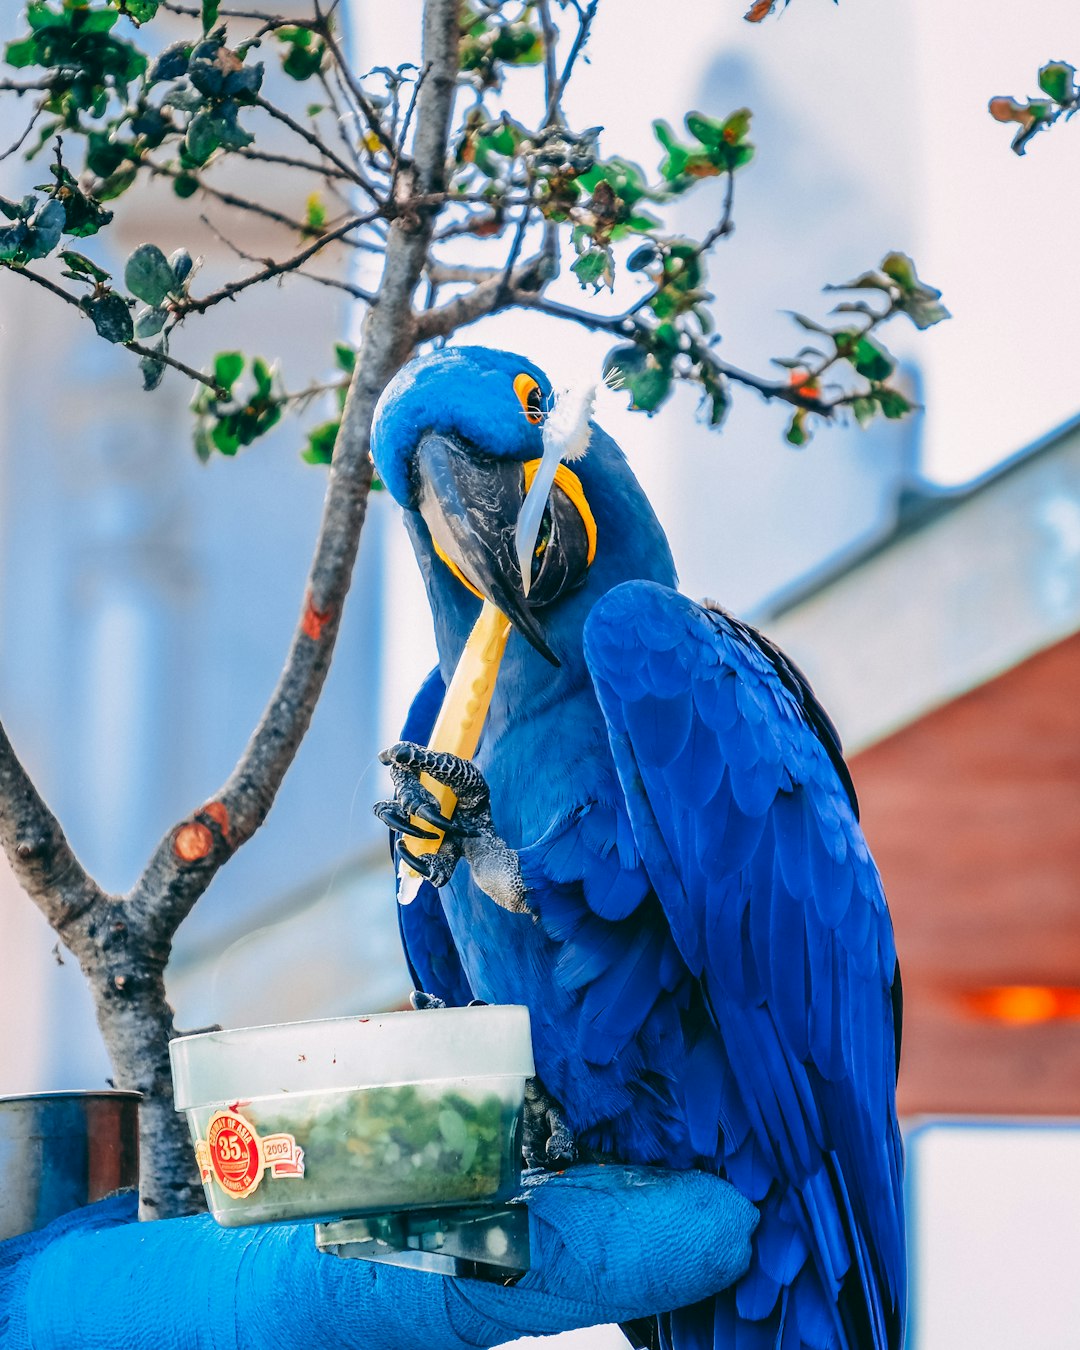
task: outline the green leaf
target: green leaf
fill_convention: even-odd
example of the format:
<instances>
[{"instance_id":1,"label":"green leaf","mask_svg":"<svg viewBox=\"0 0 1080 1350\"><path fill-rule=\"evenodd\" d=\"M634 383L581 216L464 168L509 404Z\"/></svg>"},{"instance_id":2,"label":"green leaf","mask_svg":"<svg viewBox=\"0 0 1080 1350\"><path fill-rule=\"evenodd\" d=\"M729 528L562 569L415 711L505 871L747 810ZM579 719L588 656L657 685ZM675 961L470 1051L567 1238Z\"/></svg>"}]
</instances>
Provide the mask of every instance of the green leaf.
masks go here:
<instances>
[{"instance_id":1,"label":"green leaf","mask_svg":"<svg viewBox=\"0 0 1080 1350\"><path fill-rule=\"evenodd\" d=\"M173 181L173 190L176 196L182 199L190 198L198 190L199 182L197 178L191 175L180 174Z\"/></svg>"},{"instance_id":2,"label":"green leaf","mask_svg":"<svg viewBox=\"0 0 1080 1350\"><path fill-rule=\"evenodd\" d=\"M124 298L115 292L109 291L93 299L86 298L82 303L87 310L99 335L110 343L124 343L132 341L134 336L133 323L128 305Z\"/></svg>"},{"instance_id":3,"label":"green leaf","mask_svg":"<svg viewBox=\"0 0 1080 1350\"><path fill-rule=\"evenodd\" d=\"M603 283L608 270L609 260L608 250L593 248L581 254L569 269L575 274L583 288L591 285L598 290Z\"/></svg>"},{"instance_id":4,"label":"green leaf","mask_svg":"<svg viewBox=\"0 0 1080 1350\"><path fill-rule=\"evenodd\" d=\"M322 67L326 53L326 48L323 42L312 43L313 35L309 29L300 29L293 28L279 30L276 36L290 48L282 60L283 71L296 81L303 82L317 74Z\"/></svg>"},{"instance_id":5,"label":"green leaf","mask_svg":"<svg viewBox=\"0 0 1080 1350\"><path fill-rule=\"evenodd\" d=\"M785 438L788 443L801 449L811 438L806 426L808 410L799 408L794 414L785 434Z\"/></svg>"},{"instance_id":6,"label":"green leaf","mask_svg":"<svg viewBox=\"0 0 1080 1350\"><path fill-rule=\"evenodd\" d=\"M877 400L885 417L894 420L900 419L912 411L914 406L905 396L895 389L885 387L876 391Z\"/></svg>"},{"instance_id":7,"label":"green leaf","mask_svg":"<svg viewBox=\"0 0 1080 1350\"><path fill-rule=\"evenodd\" d=\"M87 8L77 8L69 4L65 4L65 9L70 16L68 21L71 28L83 34L107 33L117 22L119 15L116 10L94 10Z\"/></svg>"},{"instance_id":8,"label":"green leaf","mask_svg":"<svg viewBox=\"0 0 1080 1350\"><path fill-rule=\"evenodd\" d=\"M194 263L190 253L186 248L181 247L175 250L169 255L168 262L173 275L174 284L173 289L178 291L182 289L193 271Z\"/></svg>"},{"instance_id":9,"label":"green leaf","mask_svg":"<svg viewBox=\"0 0 1080 1350\"><path fill-rule=\"evenodd\" d=\"M321 424L309 432L307 446L300 456L305 462L315 465L327 465L331 463L335 443L340 423L334 419Z\"/></svg>"},{"instance_id":10,"label":"green leaf","mask_svg":"<svg viewBox=\"0 0 1080 1350\"><path fill-rule=\"evenodd\" d=\"M339 369L346 373L351 374L355 367L357 356L357 350L348 344L340 343L334 343L335 363Z\"/></svg>"},{"instance_id":11,"label":"green leaf","mask_svg":"<svg viewBox=\"0 0 1080 1350\"><path fill-rule=\"evenodd\" d=\"M27 221L27 235L22 248L28 259L43 258L55 248L59 242L66 218L63 203L57 199L51 198L41 203Z\"/></svg>"},{"instance_id":12,"label":"green leaf","mask_svg":"<svg viewBox=\"0 0 1080 1350\"><path fill-rule=\"evenodd\" d=\"M875 382L887 379L895 368L895 361L878 343L868 336L860 336L856 344L855 349L849 358L856 371L867 379Z\"/></svg>"},{"instance_id":13,"label":"green leaf","mask_svg":"<svg viewBox=\"0 0 1080 1350\"><path fill-rule=\"evenodd\" d=\"M726 417L730 404L730 399L724 383L717 379L703 376L702 378L708 425L713 428L719 427Z\"/></svg>"},{"instance_id":14,"label":"green leaf","mask_svg":"<svg viewBox=\"0 0 1080 1350\"><path fill-rule=\"evenodd\" d=\"M217 422L211 432L211 440L214 446L224 455L232 457L237 454L240 444L234 425L234 419L228 418Z\"/></svg>"},{"instance_id":15,"label":"green leaf","mask_svg":"<svg viewBox=\"0 0 1080 1350\"><path fill-rule=\"evenodd\" d=\"M142 356L139 362L139 368L143 378L143 385L144 391L152 391L158 387L163 379L166 367L164 362L149 356ZM164 340L153 349L160 352L164 350Z\"/></svg>"},{"instance_id":16,"label":"green leaf","mask_svg":"<svg viewBox=\"0 0 1080 1350\"><path fill-rule=\"evenodd\" d=\"M176 284L172 268L162 250L154 244L144 243L132 252L125 265L125 285L128 291L152 307L160 306Z\"/></svg>"},{"instance_id":17,"label":"green leaf","mask_svg":"<svg viewBox=\"0 0 1080 1350\"><path fill-rule=\"evenodd\" d=\"M53 165L52 171L56 182L53 192L63 206L65 217L64 232L75 237L90 237L112 221L113 213L103 208L94 196L81 190L76 179L65 167Z\"/></svg>"},{"instance_id":18,"label":"green leaf","mask_svg":"<svg viewBox=\"0 0 1080 1350\"><path fill-rule=\"evenodd\" d=\"M163 327L168 318L168 311L160 308L145 308L135 316L134 327L135 337L140 340L157 335Z\"/></svg>"},{"instance_id":19,"label":"green leaf","mask_svg":"<svg viewBox=\"0 0 1080 1350\"><path fill-rule=\"evenodd\" d=\"M327 212L325 204L320 193L316 191L309 195L306 202L305 225L313 233L321 233L325 226L327 218Z\"/></svg>"},{"instance_id":20,"label":"green leaf","mask_svg":"<svg viewBox=\"0 0 1080 1350\"><path fill-rule=\"evenodd\" d=\"M670 370L655 363L650 359L639 373L630 377L628 381L628 388L631 395L631 408L651 413L657 410L670 394L672 385L672 375Z\"/></svg>"},{"instance_id":21,"label":"green leaf","mask_svg":"<svg viewBox=\"0 0 1080 1350\"><path fill-rule=\"evenodd\" d=\"M19 220L12 225L0 229L0 262L14 262L19 260L22 250L22 246L27 234L27 228L24 221Z\"/></svg>"},{"instance_id":22,"label":"green leaf","mask_svg":"<svg viewBox=\"0 0 1080 1350\"><path fill-rule=\"evenodd\" d=\"M724 123L716 119L710 118L702 114L690 112L685 116L685 124L690 133L701 143L709 147L718 147L724 142Z\"/></svg>"},{"instance_id":23,"label":"green leaf","mask_svg":"<svg viewBox=\"0 0 1080 1350\"><path fill-rule=\"evenodd\" d=\"M659 253L657 246L651 242L640 246L631 253L626 263L627 270L631 272L643 271L658 259Z\"/></svg>"},{"instance_id":24,"label":"green leaf","mask_svg":"<svg viewBox=\"0 0 1080 1350\"><path fill-rule=\"evenodd\" d=\"M236 351L220 352L215 356L213 370L215 382L227 392L231 394L233 384L242 372L245 363L245 359L242 353Z\"/></svg>"},{"instance_id":25,"label":"green leaf","mask_svg":"<svg viewBox=\"0 0 1080 1350\"><path fill-rule=\"evenodd\" d=\"M897 284L901 290L910 293L918 284L918 278L913 260L907 255L901 252L890 252L883 260L881 264L881 270Z\"/></svg>"},{"instance_id":26,"label":"green leaf","mask_svg":"<svg viewBox=\"0 0 1080 1350\"><path fill-rule=\"evenodd\" d=\"M206 162L221 143L223 127L220 117L215 113L205 110L196 114L188 125L184 145L186 152L194 164L200 166Z\"/></svg>"},{"instance_id":27,"label":"green leaf","mask_svg":"<svg viewBox=\"0 0 1080 1350\"><path fill-rule=\"evenodd\" d=\"M150 68L148 78L150 83L177 79L187 73L192 51L192 42L181 40L169 45L162 50ZM159 1L154 0L155 5Z\"/></svg>"},{"instance_id":28,"label":"green leaf","mask_svg":"<svg viewBox=\"0 0 1080 1350\"><path fill-rule=\"evenodd\" d=\"M138 24L142 24L148 22L154 18L160 5L161 0L123 0L123 11Z\"/></svg>"},{"instance_id":29,"label":"green leaf","mask_svg":"<svg viewBox=\"0 0 1080 1350\"><path fill-rule=\"evenodd\" d=\"M273 380L272 373L265 360L260 357L255 357L252 363L252 373L255 383L258 397L264 399L271 394Z\"/></svg>"},{"instance_id":30,"label":"green leaf","mask_svg":"<svg viewBox=\"0 0 1080 1350\"><path fill-rule=\"evenodd\" d=\"M202 0L201 9L202 28L204 33L209 33L217 22L220 5L220 0Z\"/></svg>"},{"instance_id":31,"label":"green leaf","mask_svg":"<svg viewBox=\"0 0 1080 1350\"><path fill-rule=\"evenodd\" d=\"M901 311L907 314L918 329L924 330L951 317L951 312L935 298L939 293L929 288L925 288L929 295L921 295L917 293L914 297L898 306Z\"/></svg>"},{"instance_id":32,"label":"green leaf","mask_svg":"<svg viewBox=\"0 0 1080 1350\"><path fill-rule=\"evenodd\" d=\"M110 274L84 255L72 250L63 250L58 256L68 270L65 274L75 279L81 279L96 283L102 283L110 280Z\"/></svg>"},{"instance_id":33,"label":"green leaf","mask_svg":"<svg viewBox=\"0 0 1080 1350\"><path fill-rule=\"evenodd\" d=\"M852 403L852 410L856 419L861 427L868 425L876 415L877 403L875 396L857 396Z\"/></svg>"},{"instance_id":34,"label":"green leaf","mask_svg":"<svg viewBox=\"0 0 1080 1350\"><path fill-rule=\"evenodd\" d=\"M1077 69L1067 62L1059 61L1046 64L1040 69L1038 78L1040 88L1059 105L1068 105L1075 101L1077 94L1075 79Z\"/></svg>"},{"instance_id":35,"label":"green leaf","mask_svg":"<svg viewBox=\"0 0 1080 1350\"><path fill-rule=\"evenodd\" d=\"M7 64L15 68L20 69L39 64L44 64L41 58L41 50L38 39L34 36L30 36L24 39L7 43L5 50L5 60Z\"/></svg>"}]
</instances>

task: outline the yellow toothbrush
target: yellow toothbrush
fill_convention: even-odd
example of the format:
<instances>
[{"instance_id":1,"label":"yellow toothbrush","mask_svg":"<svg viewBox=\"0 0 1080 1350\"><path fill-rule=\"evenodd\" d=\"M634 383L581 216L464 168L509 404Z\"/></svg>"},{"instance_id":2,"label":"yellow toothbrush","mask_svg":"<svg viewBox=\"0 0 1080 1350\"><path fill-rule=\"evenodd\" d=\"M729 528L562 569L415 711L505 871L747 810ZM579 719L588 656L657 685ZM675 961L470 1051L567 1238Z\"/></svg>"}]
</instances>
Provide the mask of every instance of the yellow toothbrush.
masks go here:
<instances>
[{"instance_id":1,"label":"yellow toothbrush","mask_svg":"<svg viewBox=\"0 0 1080 1350\"><path fill-rule=\"evenodd\" d=\"M485 600L478 618L461 654L430 737L428 748L434 751L448 752L469 760L475 754L492 697L499 668L512 625L493 602ZM410 820L416 827L434 833L434 838L408 838L407 848L415 856L438 852L445 833L414 815ZM451 789L422 773L418 781L437 799L439 812L447 819L451 818L458 799ZM409 905L415 898L424 879L402 859L399 864L398 902Z\"/></svg>"}]
</instances>

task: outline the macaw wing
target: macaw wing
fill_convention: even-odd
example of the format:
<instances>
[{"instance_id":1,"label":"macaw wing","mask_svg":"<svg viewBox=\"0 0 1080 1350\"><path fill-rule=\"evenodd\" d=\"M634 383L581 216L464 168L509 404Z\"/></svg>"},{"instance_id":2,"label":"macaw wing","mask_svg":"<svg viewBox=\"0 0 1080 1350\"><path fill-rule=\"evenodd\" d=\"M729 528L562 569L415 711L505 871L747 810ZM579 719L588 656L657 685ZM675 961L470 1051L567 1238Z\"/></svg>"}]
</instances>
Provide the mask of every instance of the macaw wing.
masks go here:
<instances>
[{"instance_id":1,"label":"macaw wing","mask_svg":"<svg viewBox=\"0 0 1080 1350\"><path fill-rule=\"evenodd\" d=\"M411 904L397 906L399 929L404 953L415 988L442 999L450 1007L464 1006L474 999L447 921L438 889L425 880ZM445 686L437 666L426 678L411 705L400 738L426 745L445 695ZM390 846L392 860L398 833L390 830Z\"/></svg>"},{"instance_id":2,"label":"macaw wing","mask_svg":"<svg viewBox=\"0 0 1080 1350\"><path fill-rule=\"evenodd\" d=\"M630 581L609 592L595 606L585 626L585 653L604 717L638 847L683 959L700 982L709 1016L692 1054L685 1107L696 1146L763 1206L754 1264L735 1294L739 1315L791 1332L798 1326L796 1344L895 1348L902 1333L905 1272L900 1145L894 1106L898 1008L894 1009L896 960L891 927L878 875L865 845L835 732L798 670L750 628L653 583Z\"/></svg>"}]
</instances>

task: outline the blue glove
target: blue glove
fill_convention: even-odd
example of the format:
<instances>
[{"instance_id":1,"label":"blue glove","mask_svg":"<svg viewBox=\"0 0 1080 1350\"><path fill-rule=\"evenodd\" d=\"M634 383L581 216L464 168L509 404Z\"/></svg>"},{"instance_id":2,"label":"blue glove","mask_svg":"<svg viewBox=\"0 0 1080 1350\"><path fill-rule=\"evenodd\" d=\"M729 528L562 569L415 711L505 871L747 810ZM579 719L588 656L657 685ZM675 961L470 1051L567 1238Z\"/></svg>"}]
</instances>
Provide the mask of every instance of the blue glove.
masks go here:
<instances>
[{"instance_id":1,"label":"blue glove","mask_svg":"<svg viewBox=\"0 0 1080 1350\"><path fill-rule=\"evenodd\" d=\"M533 1267L513 1288L320 1254L310 1224L226 1230L206 1216L136 1224L134 1197L117 1197L64 1217L40 1232L0 1245L0 1348L8 1350L319 1350L476 1350L519 1337L641 1317L697 1301L730 1284L746 1270L757 1213L728 1183L704 1173L615 1166L582 1166L526 1179Z\"/></svg>"}]
</instances>

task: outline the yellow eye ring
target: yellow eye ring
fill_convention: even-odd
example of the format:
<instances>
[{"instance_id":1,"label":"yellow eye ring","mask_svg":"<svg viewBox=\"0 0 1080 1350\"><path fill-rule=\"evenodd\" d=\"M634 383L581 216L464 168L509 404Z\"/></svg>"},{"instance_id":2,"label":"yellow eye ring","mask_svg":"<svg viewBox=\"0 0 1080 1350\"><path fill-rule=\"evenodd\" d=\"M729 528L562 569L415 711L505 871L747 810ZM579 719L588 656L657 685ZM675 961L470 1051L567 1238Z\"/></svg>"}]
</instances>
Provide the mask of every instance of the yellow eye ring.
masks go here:
<instances>
[{"instance_id":1,"label":"yellow eye ring","mask_svg":"<svg viewBox=\"0 0 1080 1350\"><path fill-rule=\"evenodd\" d=\"M529 375L523 372L516 376L513 383L514 390L530 424L537 425L543 420L544 411L543 406L543 394L537 381Z\"/></svg>"}]
</instances>

